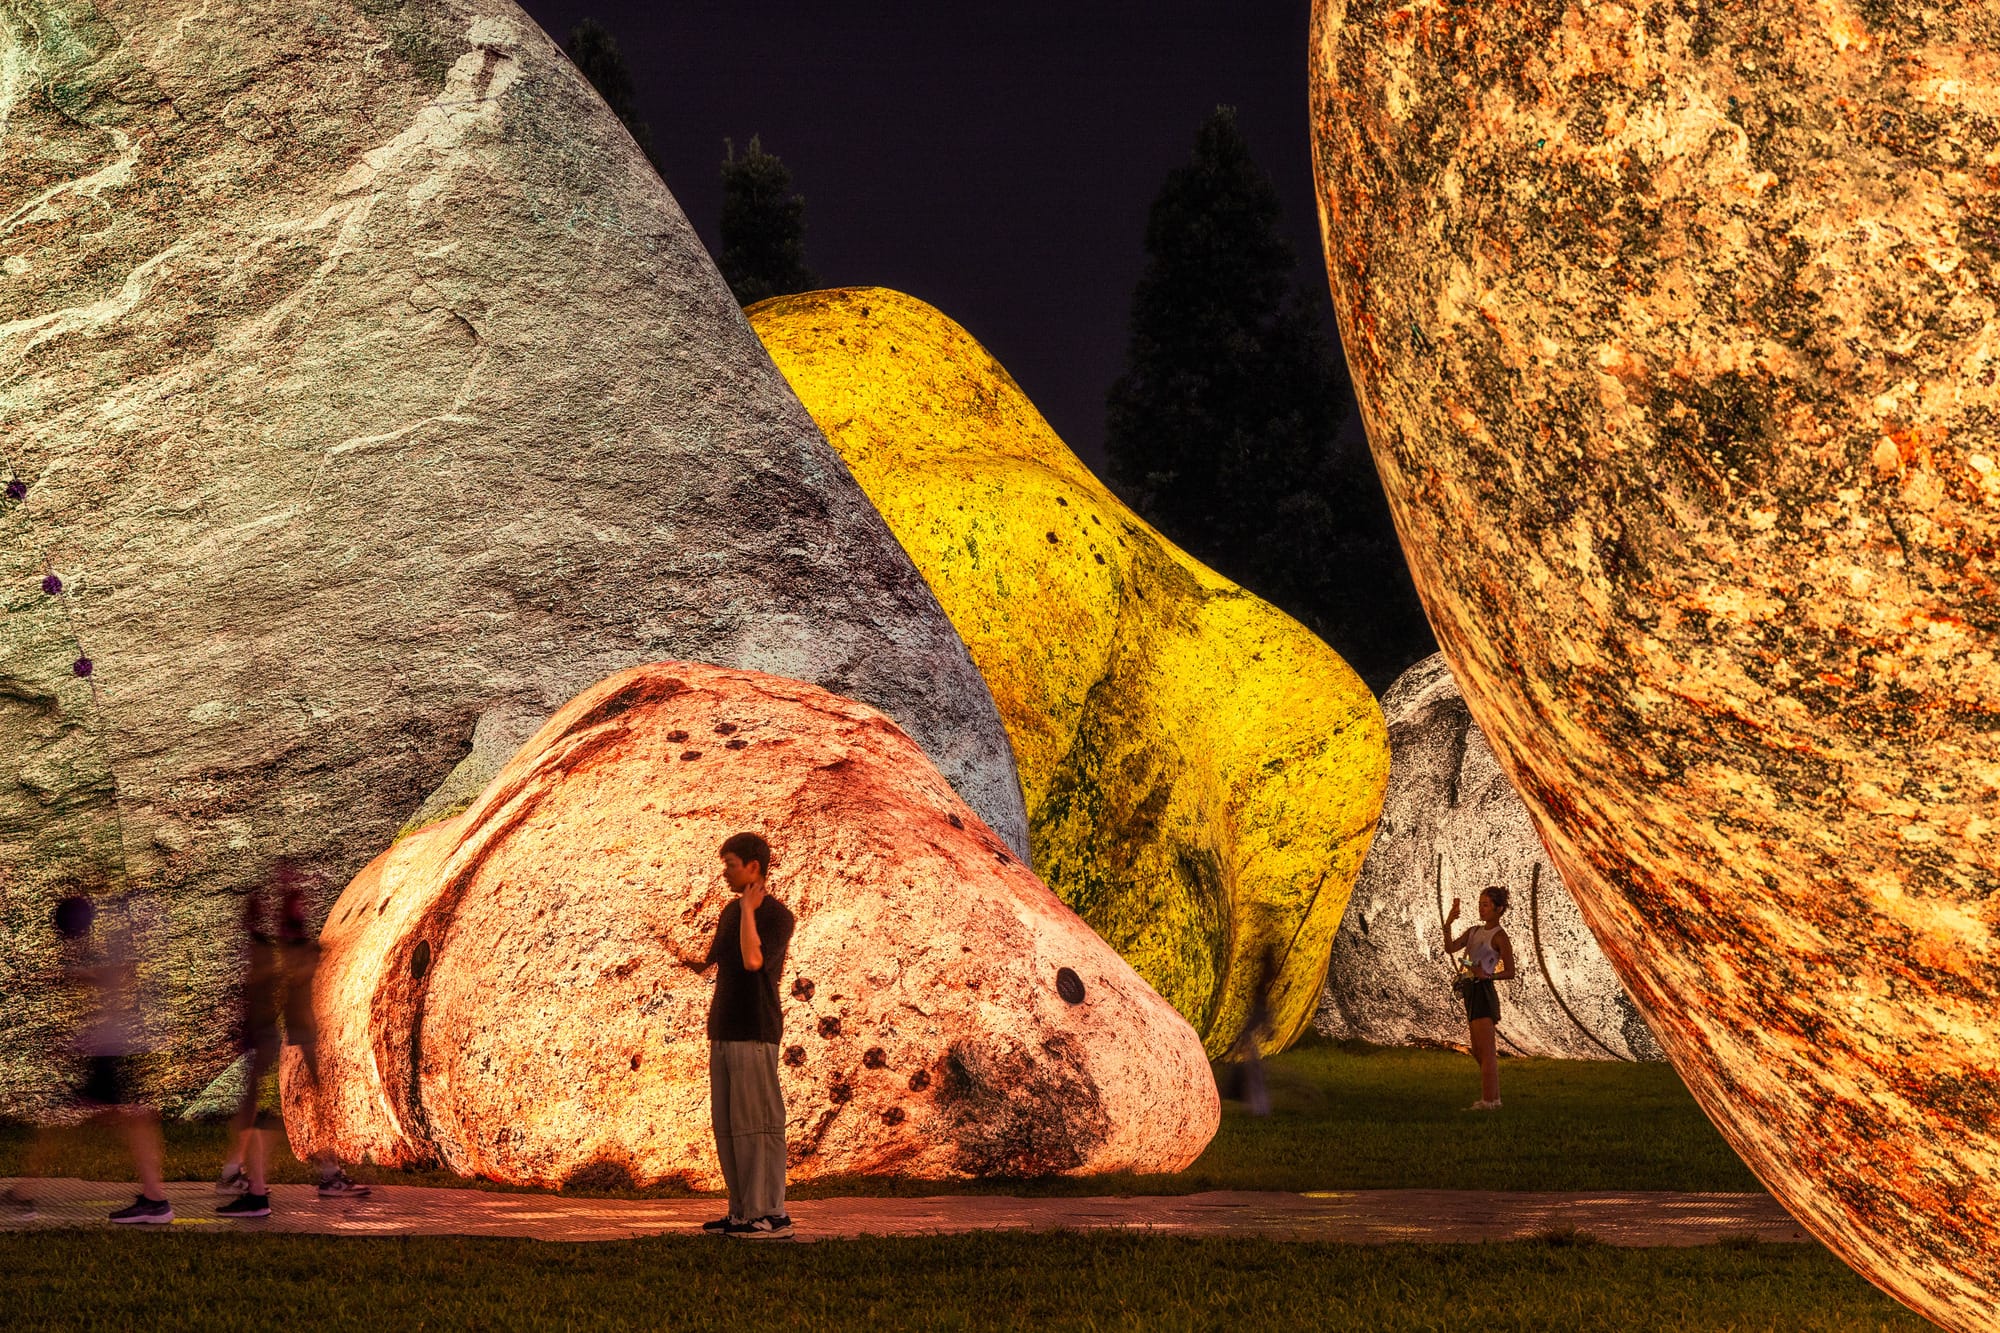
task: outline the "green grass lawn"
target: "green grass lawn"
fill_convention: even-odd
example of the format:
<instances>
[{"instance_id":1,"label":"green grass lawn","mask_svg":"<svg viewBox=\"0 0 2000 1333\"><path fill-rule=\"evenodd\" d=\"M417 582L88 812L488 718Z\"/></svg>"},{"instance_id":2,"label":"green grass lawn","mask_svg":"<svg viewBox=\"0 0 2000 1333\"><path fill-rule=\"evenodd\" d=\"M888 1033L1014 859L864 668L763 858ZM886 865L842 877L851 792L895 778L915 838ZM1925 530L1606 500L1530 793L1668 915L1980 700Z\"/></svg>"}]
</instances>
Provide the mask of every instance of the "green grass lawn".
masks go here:
<instances>
[{"instance_id":1,"label":"green grass lawn","mask_svg":"<svg viewBox=\"0 0 2000 1333\"><path fill-rule=\"evenodd\" d=\"M1761 1188L1702 1114L1668 1065L1514 1059L1502 1061L1503 1111L1488 1115L1463 1109L1477 1096L1476 1069L1469 1057L1448 1052L1308 1043L1269 1061L1275 1114L1261 1120L1226 1102L1221 1129L1207 1151L1188 1171L1172 1176L1130 1176L948 1182L859 1179L826 1180L795 1186L792 1197L969 1192L1072 1194L1186 1193L1217 1189L1315 1190L1408 1187L1519 1190L1671 1189L1748 1191ZM121 1146L100 1131L76 1130L56 1135L36 1173L122 1180L131 1174ZM167 1175L179 1180L211 1179L220 1164L226 1132L215 1124L169 1124ZM29 1131L18 1125L0 1127L0 1176L25 1174ZM381 1181L449 1185L468 1183L442 1173L383 1172ZM271 1174L278 1181L305 1181L309 1172L282 1150ZM665 1189L605 1193L669 1194Z\"/></svg>"},{"instance_id":2,"label":"green grass lawn","mask_svg":"<svg viewBox=\"0 0 2000 1333\"><path fill-rule=\"evenodd\" d=\"M1813 1245L1745 1245L1662 1251L1540 1244L1375 1247L1095 1234L1000 1234L754 1245L709 1238L661 1238L604 1245L435 1238L381 1239L80 1231L0 1235L0 1270L7 1272L7 1313L38 1329L372 1330L386 1328L564 1329L1059 1329L1570 1330L1919 1330L1927 1327Z\"/></svg>"}]
</instances>

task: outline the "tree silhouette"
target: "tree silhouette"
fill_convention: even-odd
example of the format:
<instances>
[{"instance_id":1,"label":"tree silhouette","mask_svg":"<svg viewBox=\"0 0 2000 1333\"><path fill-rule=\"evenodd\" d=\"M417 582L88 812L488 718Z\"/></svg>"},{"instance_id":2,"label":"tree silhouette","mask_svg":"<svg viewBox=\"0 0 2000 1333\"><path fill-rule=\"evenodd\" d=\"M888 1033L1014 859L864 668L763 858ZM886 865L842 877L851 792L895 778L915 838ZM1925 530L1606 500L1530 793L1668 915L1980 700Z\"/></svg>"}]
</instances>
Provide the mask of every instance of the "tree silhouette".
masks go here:
<instances>
[{"instance_id":1,"label":"tree silhouette","mask_svg":"<svg viewBox=\"0 0 2000 1333\"><path fill-rule=\"evenodd\" d=\"M615 40L607 28L593 18L586 17L571 30L568 47L570 58L628 130L637 144L658 169L648 126L637 110L635 85Z\"/></svg>"},{"instance_id":2,"label":"tree silhouette","mask_svg":"<svg viewBox=\"0 0 2000 1333\"><path fill-rule=\"evenodd\" d=\"M778 157L763 150L759 137L753 136L745 153L739 159L731 142L725 139L725 156L721 168L723 191L720 221L720 270L740 304L746 306L771 297L813 290L819 283L804 261L805 200L793 191L791 174Z\"/></svg>"},{"instance_id":3,"label":"tree silhouette","mask_svg":"<svg viewBox=\"0 0 2000 1333\"><path fill-rule=\"evenodd\" d=\"M1145 238L1147 261L1132 302L1127 369L1108 394L1107 447L1114 481L1146 518L1204 562L1300 619L1335 648L1377 689L1434 648L1390 525L1385 498L1365 449L1340 437L1353 398L1344 367L1322 331L1317 306L1295 283L1296 257L1279 230L1281 211L1276 189L1254 160L1230 108L1219 107L1199 126L1191 161L1171 172L1151 207Z\"/></svg>"}]
</instances>

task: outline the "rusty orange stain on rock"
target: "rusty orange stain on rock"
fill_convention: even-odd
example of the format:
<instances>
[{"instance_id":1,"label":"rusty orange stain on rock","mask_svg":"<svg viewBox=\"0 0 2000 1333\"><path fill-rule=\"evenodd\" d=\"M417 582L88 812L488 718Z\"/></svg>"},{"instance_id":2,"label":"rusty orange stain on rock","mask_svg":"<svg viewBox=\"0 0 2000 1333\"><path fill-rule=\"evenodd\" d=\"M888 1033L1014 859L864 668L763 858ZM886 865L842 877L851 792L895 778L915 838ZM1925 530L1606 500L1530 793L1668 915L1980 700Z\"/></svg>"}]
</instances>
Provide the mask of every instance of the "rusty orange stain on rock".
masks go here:
<instances>
[{"instance_id":1,"label":"rusty orange stain on rock","mask_svg":"<svg viewBox=\"0 0 2000 1333\"><path fill-rule=\"evenodd\" d=\"M752 828L774 844L773 888L799 921L784 973L784 1085L794 1180L848 1172L921 1177L1175 1171L1194 1161L1216 1129L1220 1106L1199 1037L1140 977L1011 855L901 730L877 711L810 685L748 671L663 662L613 675L568 704L514 757L468 811L401 840L354 879L327 920L314 1005L321 1031L316 1084L293 1048L283 1069L288 1131L301 1155L322 1148L392 1166L425 1163L522 1185L678 1181L700 1189L721 1185L709 1129L705 1019L712 982L699 971L728 890L719 877L718 844L731 833ZM684 750L686 735L741 738L742 749ZM1081 1003L1057 992L1065 967L1085 984Z\"/></svg>"}]
</instances>

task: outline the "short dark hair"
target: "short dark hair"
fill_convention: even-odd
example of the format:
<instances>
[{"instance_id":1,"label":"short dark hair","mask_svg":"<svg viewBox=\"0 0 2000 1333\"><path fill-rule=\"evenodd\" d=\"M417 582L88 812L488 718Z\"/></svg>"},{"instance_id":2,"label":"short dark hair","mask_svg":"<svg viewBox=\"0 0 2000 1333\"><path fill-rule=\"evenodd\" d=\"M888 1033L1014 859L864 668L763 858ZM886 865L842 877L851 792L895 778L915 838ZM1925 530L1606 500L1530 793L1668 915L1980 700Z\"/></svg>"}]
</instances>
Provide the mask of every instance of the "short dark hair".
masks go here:
<instances>
[{"instance_id":1,"label":"short dark hair","mask_svg":"<svg viewBox=\"0 0 2000 1333\"><path fill-rule=\"evenodd\" d=\"M724 856L734 854L746 865L755 862L760 866L764 874L769 875L771 867L771 850L767 841L757 833L741 832L729 837L721 846L719 855Z\"/></svg>"},{"instance_id":2,"label":"short dark hair","mask_svg":"<svg viewBox=\"0 0 2000 1333\"><path fill-rule=\"evenodd\" d=\"M1490 885L1482 892L1492 899L1496 912L1504 914L1509 904L1510 892L1506 887L1495 885Z\"/></svg>"},{"instance_id":3,"label":"short dark hair","mask_svg":"<svg viewBox=\"0 0 2000 1333\"><path fill-rule=\"evenodd\" d=\"M79 939L88 934L95 916L95 905L86 897L73 893L62 898L55 907L53 917L55 928L66 939Z\"/></svg>"}]
</instances>

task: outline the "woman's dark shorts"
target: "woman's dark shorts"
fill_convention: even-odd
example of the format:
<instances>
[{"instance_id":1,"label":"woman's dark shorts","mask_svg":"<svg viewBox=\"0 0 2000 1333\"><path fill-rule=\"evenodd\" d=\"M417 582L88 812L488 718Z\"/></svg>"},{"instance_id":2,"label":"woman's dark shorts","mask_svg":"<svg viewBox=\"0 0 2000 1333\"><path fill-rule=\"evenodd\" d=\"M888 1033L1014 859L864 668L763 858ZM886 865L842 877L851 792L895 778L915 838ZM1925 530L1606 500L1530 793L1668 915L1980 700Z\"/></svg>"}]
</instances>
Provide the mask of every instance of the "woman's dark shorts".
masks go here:
<instances>
[{"instance_id":1,"label":"woman's dark shorts","mask_svg":"<svg viewBox=\"0 0 2000 1333\"><path fill-rule=\"evenodd\" d=\"M1464 993L1464 1006L1468 1022L1481 1018L1491 1019L1497 1026L1500 1018L1500 1004L1495 983L1491 978L1466 982Z\"/></svg>"}]
</instances>

